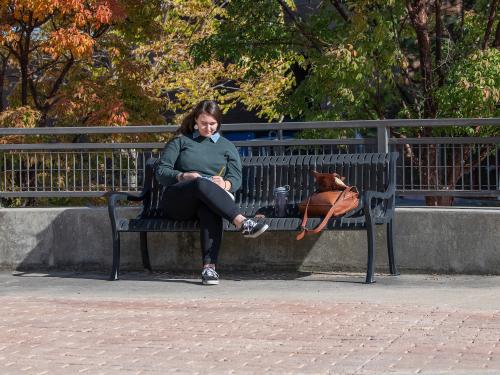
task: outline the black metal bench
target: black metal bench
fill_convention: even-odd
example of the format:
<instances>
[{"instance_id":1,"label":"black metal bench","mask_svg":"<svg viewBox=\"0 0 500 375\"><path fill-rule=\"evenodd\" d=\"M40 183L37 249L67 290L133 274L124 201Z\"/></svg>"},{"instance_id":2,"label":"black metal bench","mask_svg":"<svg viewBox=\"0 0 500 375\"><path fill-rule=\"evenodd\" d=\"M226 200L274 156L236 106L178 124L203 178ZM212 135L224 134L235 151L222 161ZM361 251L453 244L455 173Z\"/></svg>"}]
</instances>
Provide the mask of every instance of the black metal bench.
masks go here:
<instances>
[{"instance_id":1,"label":"black metal bench","mask_svg":"<svg viewBox=\"0 0 500 375\"><path fill-rule=\"evenodd\" d=\"M310 155L243 157L243 187L236 193L236 202L243 214L250 217L256 214L263 214L269 226L268 231L299 231L301 222L298 204L315 190L315 183L310 171L315 170L322 172L336 172L346 177L346 183L357 187L361 197L359 207L340 218L330 220L324 230L367 230L368 254L366 283L373 283L375 243L375 225L386 225L389 268L391 275L397 275L393 246L393 230L395 199L395 164L398 153L367 153L361 154ZM147 232L175 232L199 230L197 221L174 221L163 217L157 206L164 188L154 179L154 171L160 159L151 158L147 161L143 189L141 193L135 195L121 192L113 192L108 195L108 209L112 227L113 245L113 262L110 280L118 280L120 257L120 232L140 232L140 246L144 268L151 270L147 242ZM272 217L273 199L273 188L290 184L289 201L289 217L283 218ZM120 218L116 209L117 202L122 200L143 202L143 210L136 219ZM315 227L320 223L321 218L309 218L308 227ZM223 230L236 231L235 226L225 221Z\"/></svg>"}]
</instances>

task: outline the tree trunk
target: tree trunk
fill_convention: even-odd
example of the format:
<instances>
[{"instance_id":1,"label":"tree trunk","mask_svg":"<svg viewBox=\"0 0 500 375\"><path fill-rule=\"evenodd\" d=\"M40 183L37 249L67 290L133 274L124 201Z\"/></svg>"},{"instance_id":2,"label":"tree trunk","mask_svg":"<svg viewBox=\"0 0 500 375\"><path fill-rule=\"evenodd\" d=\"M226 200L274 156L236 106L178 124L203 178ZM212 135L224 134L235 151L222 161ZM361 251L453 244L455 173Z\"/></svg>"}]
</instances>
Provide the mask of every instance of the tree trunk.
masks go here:
<instances>
[{"instance_id":1,"label":"tree trunk","mask_svg":"<svg viewBox=\"0 0 500 375\"><path fill-rule=\"evenodd\" d=\"M429 145L427 152L424 152L423 155L419 155L418 163L422 170L422 174L420 182L420 188L424 190L429 189L437 189L441 186L438 171L439 167L437 162L438 156L438 150L436 145ZM451 205L452 201L442 198L448 198L450 197L434 196L426 196L425 199L427 205L432 206Z\"/></svg>"},{"instance_id":2,"label":"tree trunk","mask_svg":"<svg viewBox=\"0 0 500 375\"><path fill-rule=\"evenodd\" d=\"M497 24L496 32L495 34L495 38L492 46L495 48L500 49L500 19Z\"/></svg>"},{"instance_id":3,"label":"tree trunk","mask_svg":"<svg viewBox=\"0 0 500 375\"><path fill-rule=\"evenodd\" d=\"M21 60L20 60L21 82L21 104L25 107L28 103L28 62L23 55Z\"/></svg>"},{"instance_id":4,"label":"tree trunk","mask_svg":"<svg viewBox=\"0 0 500 375\"><path fill-rule=\"evenodd\" d=\"M422 77L422 91L424 98L424 118L435 118L437 113L437 109L435 101L433 97L432 70L432 66L431 47L428 26L428 16L425 0L407 0L407 8L411 23L416 33L419 51L420 69Z\"/></svg>"},{"instance_id":5,"label":"tree trunk","mask_svg":"<svg viewBox=\"0 0 500 375\"><path fill-rule=\"evenodd\" d=\"M447 191L456 190L458 182L469 174L470 180L463 183L472 185L477 178L477 169L481 166L481 162L485 160L492 151L489 147L482 148L478 151L480 155L474 154L475 148L471 147L463 147L462 151L448 148L443 151L446 153L446 160L450 161L453 165L446 168L444 173L442 172L443 168L440 168L441 173L437 173L439 166L436 168L436 159L432 156L440 154L439 150L435 149L434 152L428 152L431 156L427 162L430 164L421 164L423 177L421 183L425 185L427 183L430 188L434 187ZM425 196L426 205L433 206L452 206L454 199L452 196ZM417 159L416 164L419 162Z\"/></svg>"},{"instance_id":6,"label":"tree trunk","mask_svg":"<svg viewBox=\"0 0 500 375\"><path fill-rule=\"evenodd\" d=\"M452 196L427 196L426 195L425 200L427 206L452 206L454 201L454 197Z\"/></svg>"},{"instance_id":7,"label":"tree trunk","mask_svg":"<svg viewBox=\"0 0 500 375\"><path fill-rule=\"evenodd\" d=\"M350 22L350 17L348 12L344 6L339 0L331 0L332 5L333 5L342 18L347 22Z\"/></svg>"},{"instance_id":8,"label":"tree trunk","mask_svg":"<svg viewBox=\"0 0 500 375\"><path fill-rule=\"evenodd\" d=\"M428 26L429 20L426 0L406 0L406 6L411 23L416 33L419 55L421 78L422 93L424 100L424 118L435 118L437 114L437 106L434 97L434 93L432 71L432 53ZM438 156L435 145L429 145L428 152L423 155L419 155L418 162L423 168L421 185L425 185L431 188L436 188L439 186L437 178L436 160ZM426 203L430 205L449 203L441 197L436 197L430 196L426 198ZM432 135L432 128L422 128L421 136L427 137Z\"/></svg>"},{"instance_id":9,"label":"tree trunk","mask_svg":"<svg viewBox=\"0 0 500 375\"><path fill-rule=\"evenodd\" d=\"M41 111L41 115L39 120L38 123L38 127L47 127L48 123L48 118L47 111Z\"/></svg>"},{"instance_id":10,"label":"tree trunk","mask_svg":"<svg viewBox=\"0 0 500 375\"><path fill-rule=\"evenodd\" d=\"M444 75L443 70L441 65L442 63L442 48L443 28L443 24L442 20L441 9L442 5L441 0L435 0L435 15L436 23L435 27L436 29L435 33L436 51L435 55L436 69L437 74L439 78L438 86L442 87L444 83Z\"/></svg>"},{"instance_id":11,"label":"tree trunk","mask_svg":"<svg viewBox=\"0 0 500 375\"><path fill-rule=\"evenodd\" d=\"M30 41L31 33L28 29L23 32L24 36L21 39L20 43L19 60L21 75L21 103L23 106L28 104L28 93L29 57Z\"/></svg>"},{"instance_id":12,"label":"tree trunk","mask_svg":"<svg viewBox=\"0 0 500 375\"><path fill-rule=\"evenodd\" d=\"M9 57L10 56L3 56L2 54L1 59L2 57L2 62L0 68L0 111L1 113L5 109L3 101L4 101L4 93L5 77L7 68L7 64Z\"/></svg>"},{"instance_id":13,"label":"tree trunk","mask_svg":"<svg viewBox=\"0 0 500 375\"><path fill-rule=\"evenodd\" d=\"M489 39L493 25L494 20L496 15L496 11L498 4L499 0L492 0L490 4L490 11L483 39L482 48L484 50L487 48Z\"/></svg>"}]
</instances>

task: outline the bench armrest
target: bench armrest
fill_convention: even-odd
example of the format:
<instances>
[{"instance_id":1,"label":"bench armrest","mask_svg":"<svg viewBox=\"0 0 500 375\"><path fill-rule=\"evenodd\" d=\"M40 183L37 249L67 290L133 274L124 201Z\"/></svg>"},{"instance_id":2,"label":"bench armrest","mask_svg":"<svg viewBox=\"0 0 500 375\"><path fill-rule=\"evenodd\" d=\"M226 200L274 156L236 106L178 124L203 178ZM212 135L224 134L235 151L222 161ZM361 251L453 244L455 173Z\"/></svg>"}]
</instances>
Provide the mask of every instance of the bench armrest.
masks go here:
<instances>
[{"instance_id":1,"label":"bench armrest","mask_svg":"<svg viewBox=\"0 0 500 375\"><path fill-rule=\"evenodd\" d=\"M108 201L108 213L110 218L113 234L116 233L118 218L116 210L118 202L123 201L144 201L146 194L144 191L138 194L133 194L122 192L111 192L106 194Z\"/></svg>"},{"instance_id":2,"label":"bench armrest","mask_svg":"<svg viewBox=\"0 0 500 375\"><path fill-rule=\"evenodd\" d=\"M365 191L364 194L366 202L375 198L382 199L388 199L395 195L395 189L387 189L387 190L383 192L375 191Z\"/></svg>"},{"instance_id":3,"label":"bench armrest","mask_svg":"<svg viewBox=\"0 0 500 375\"><path fill-rule=\"evenodd\" d=\"M372 206L372 201L375 199L379 199L383 200L383 217L393 217L394 208L395 190L396 192L395 184L390 184L386 190L382 192L378 191L373 191L369 190L364 192L363 196L365 215L370 221L373 219L374 209Z\"/></svg>"}]
</instances>

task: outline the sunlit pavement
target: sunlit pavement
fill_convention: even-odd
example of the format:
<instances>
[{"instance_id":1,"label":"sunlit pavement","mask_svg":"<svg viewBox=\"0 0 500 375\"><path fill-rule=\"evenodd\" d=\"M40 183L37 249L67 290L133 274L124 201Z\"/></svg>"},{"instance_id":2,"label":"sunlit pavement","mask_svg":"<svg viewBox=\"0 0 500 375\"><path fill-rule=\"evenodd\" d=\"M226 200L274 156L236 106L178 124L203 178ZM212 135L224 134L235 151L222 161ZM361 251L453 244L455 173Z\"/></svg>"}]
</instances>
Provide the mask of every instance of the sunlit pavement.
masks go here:
<instances>
[{"instance_id":1,"label":"sunlit pavement","mask_svg":"<svg viewBox=\"0 0 500 375\"><path fill-rule=\"evenodd\" d=\"M376 275L377 283L365 286L362 274L223 274L219 286L202 286L196 275L185 275L125 273L120 281L108 282L105 274L67 273L36 274L37 273L0 273L0 374L163 374L167 373L208 374L495 374L500 374L500 277L407 275L396 277Z\"/></svg>"}]
</instances>

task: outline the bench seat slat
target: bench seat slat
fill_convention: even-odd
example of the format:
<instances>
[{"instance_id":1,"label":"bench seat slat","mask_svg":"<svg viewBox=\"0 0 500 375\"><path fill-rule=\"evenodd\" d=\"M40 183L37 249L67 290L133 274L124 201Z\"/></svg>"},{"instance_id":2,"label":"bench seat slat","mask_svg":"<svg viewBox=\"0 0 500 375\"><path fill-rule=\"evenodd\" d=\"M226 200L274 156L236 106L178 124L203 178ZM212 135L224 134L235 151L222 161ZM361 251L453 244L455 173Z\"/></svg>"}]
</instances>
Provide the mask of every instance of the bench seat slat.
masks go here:
<instances>
[{"instance_id":1,"label":"bench seat slat","mask_svg":"<svg viewBox=\"0 0 500 375\"><path fill-rule=\"evenodd\" d=\"M122 220L118 229L119 232L171 232L200 231L199 222L195 220L183 221L167 220L168 219L136 219ZM269 225L268 231L299 231L302 218L266 218L262 221ZM328 223L326 229L349 230L365 229L366 225L364 217L358 217L356 218L339 218L331 219ZM307 227L311 228L320 224L323 218L308 218ZM224 225L224 230L229 231L236 231L235 227L227 222ZM376 220L376 224L383 224L388 222L382 218Z\"/></svg>"}]
</instances>

